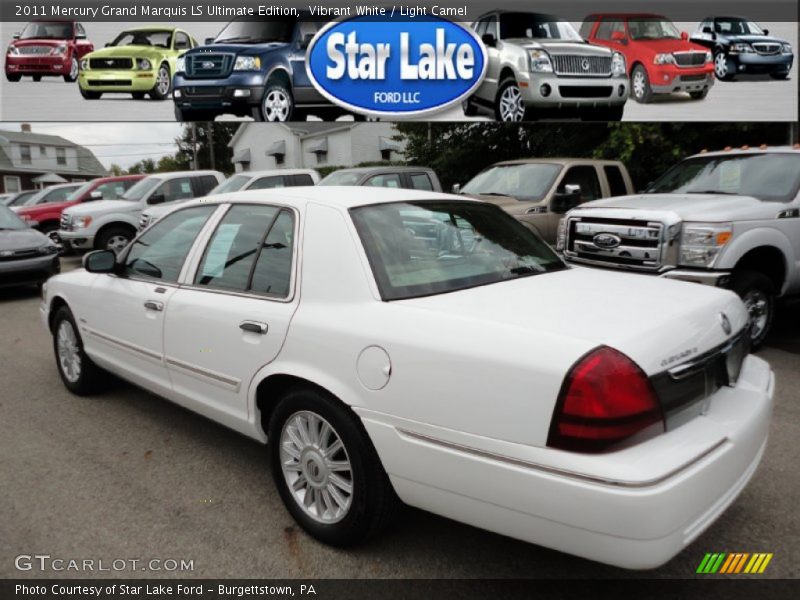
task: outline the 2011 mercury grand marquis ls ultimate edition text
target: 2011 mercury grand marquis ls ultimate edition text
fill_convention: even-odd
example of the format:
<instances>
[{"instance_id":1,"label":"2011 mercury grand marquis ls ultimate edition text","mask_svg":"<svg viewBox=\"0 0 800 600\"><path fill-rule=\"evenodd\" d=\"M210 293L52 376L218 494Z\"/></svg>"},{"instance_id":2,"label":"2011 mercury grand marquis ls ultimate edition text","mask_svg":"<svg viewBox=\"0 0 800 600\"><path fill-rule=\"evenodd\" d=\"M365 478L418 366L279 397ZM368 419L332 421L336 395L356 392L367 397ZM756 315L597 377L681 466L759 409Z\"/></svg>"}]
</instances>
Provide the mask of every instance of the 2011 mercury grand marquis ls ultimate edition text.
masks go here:
<instances>
[{"instance_id":1,"label":"2011 mercury grand marquis ls ultimate edition text","mask_svg":"<svg viewBox=\"0 0 800 600\"><path fill-rule=\"evenodd\" d=\"M403 189L298 187L222 194L182 205L140 234L119 256L102 249L85 256L85 268L51 278L43 294L42 319L53 335L57 367L68 390L84 395L99 386L105 369L269 445L274 481L289 512L313 537L338 546L357 543L387 524L400 501L476 526L599 561L630 568L658 567L691 542L729 506L752 476L764 451L772 409L773 375L766 362L747 353L748 313L735 293L706 286L569 267L530 230L496 206L458 196ZM586 307L602 306L602 316Z\"/></svg>"}]
</instances>

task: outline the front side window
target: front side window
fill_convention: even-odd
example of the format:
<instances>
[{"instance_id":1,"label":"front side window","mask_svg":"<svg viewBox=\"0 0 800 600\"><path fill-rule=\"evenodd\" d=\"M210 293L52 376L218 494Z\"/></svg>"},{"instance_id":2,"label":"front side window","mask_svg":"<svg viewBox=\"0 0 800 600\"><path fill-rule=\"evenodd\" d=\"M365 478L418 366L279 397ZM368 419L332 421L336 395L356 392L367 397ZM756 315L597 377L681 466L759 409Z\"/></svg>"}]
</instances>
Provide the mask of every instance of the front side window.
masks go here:
<instances>
[{"instance_id":1,"label":"front side window","mask_svg":"<svg viewBox=\"0 0 800 600\"><path fill-rule=\"evenodd\" d=\"M155 204L192 199L194 195L189 177L181 177L164 181L153 193L148 199L148 204Z\"/></svg>"},{"instance_id":2,"label":"front side window","mask_svg":"<svg viewBox=\"0 0 800 600\"><path fill-rule=\"evenodd\" d=\"M210 194L216 194L237 191L241 189L250 181L251 177L250 175L234 175L221 183L211 190Z\"/></svg>"},{"instance_id":3,"label":"front side window","mask_svg":"<svg viewBox=\"0 0 800 600\"><path fill-rule=\"evenodd\" d=\"M554 17L532 13L502 13L500 17L500 38L504 40L517 38L562 40L580 42L584 40L568 21Z\"/></svg>"},{"instance_id":4,"label":"front side window","mask_svg":"<svg viewBox=\"0 0 800 600\"><path fill-rule=\"evenodd\" d=\"M54 189L41 198L40 203L54 203L66 201L73 193L78 188L74 187L67 187L63 188L58 188Z\"/></svg>"},{"instance_id":5,"label":"front side window","mask_svg":"<svg viewBox=\"0 0 800 600\"><path fill-rule=\"evenodd\" d=\"M560 191L564 191L566 185L575 185L580 186L580 202L586 202L600 198L602 194L597 173L593 166L583 165L579 166L574 166L569 169L562 180L560 187Z\"/></svg>"},{"instance_id":6,"label":"front side window","mask_svg":"<svg viewBox=\"0 0 800 600\"><path fill-rule=\"evenodd\" d=\"M180 32L176 32L175 37L174 45L174 49L177 50L188 49L192 47L190 40L187 34Z\"/></svg>"},{"instance_id":7,"label":"front side window","mask_svg":"<svg viewBox=\"0 0 800 600\"><path fill-rule=\"evenodd\" d=\"M328 186L353 186L358 185L363 173L350 171L342 170L331 173L320 181L317 185Z\"/></svg>"},{"instance_id":8,"label":"front side window","mask_svg":"<svg viewBox=\"0 0 800 600\"><path fill-rule=\"evenodd\" d=\"M123 199L128 201L137 202L141 201L152 190L161 183L162 179L155 177L147 177L138 181L124 194Z\"/></svg>"},{"instance_id":9,"label":"front side window","mask_svg":"<svg viewBox=\"0 0 800 600\"><path fill-rule=\"evenodd\" d=\"M530 230L498 207L484 203L459 201L419 201L380 204L355 208L350 211L383 299L389 301L450 292L478 286L491 284L566 268L556 254Z\"/></svg>"},{"instance_id":10,"label":"front side window","mask_svg":"<svg viewBox=\"0 0 800 600\"><path fill-rule=\"evenodd\" d=\"M167 282L177 282L183 264L197 236L211 214L216 210L216 206L207 205L193 207L177 211L168 215L149 228L145 233L132 243L125 259L124 273L129 276L142 277Z\"/></svg>"},{"instance_id":11,"label":"front side window","mask_svg":"<svg viewBox=\"0 0 800 600\"><path fill-rule=\"evenodd\" d=\"M402 187L399 174L383 174L381 175L377 175L370 178L365 182L365 186L393 188L400 188Z\"/></svg>"},{"instance_id":12,"label":"front side window","mask_svg":"<svg viewBox=\"0 0 800 600\"><path fill-rule=\"evenodd\" d=\"M461 191L466 194L479 195L509 196L524 201L541 201L551 188L562 168L561 165L550 163L524 163L516 164L495 165L481 172L465 185Z\"/></svg>"},{"instance_id":13,"label":"front side window","mask_svg":"<svg viewBox=\"0 0 800 600\"><path fill-rule=\"evenodd\" d=\"M285 184L283 176L270 176L268 177L263 177L255 180L246 188L249 190L280 188L285 187Z\"/></svg>"},{"instance_id":14,"label":"front side window","mask_svg":"<svg viewBox=\"0 0 800 600\"><path fill-rule=\"evenodd\" d=\"M409 175L412 189L424 190L429 191L433 191L433 186L430 179L428 175L424 173L415 173L413 174Z\"/></svg>"}]
</instances>

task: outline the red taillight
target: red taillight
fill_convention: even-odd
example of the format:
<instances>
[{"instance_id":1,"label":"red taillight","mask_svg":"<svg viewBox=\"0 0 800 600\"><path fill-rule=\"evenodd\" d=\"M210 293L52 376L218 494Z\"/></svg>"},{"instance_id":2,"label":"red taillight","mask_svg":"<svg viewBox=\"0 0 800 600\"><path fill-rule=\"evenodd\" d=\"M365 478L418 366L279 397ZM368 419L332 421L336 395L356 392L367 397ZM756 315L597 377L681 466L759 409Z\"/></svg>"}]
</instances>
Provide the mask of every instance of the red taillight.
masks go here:
<instances>
[{"instance_id":1,"label":"red taillight","mask_svg":"<svg viewBox=\"0 0 800 600\"><path fill-rule=\"evenodd\" d=\"M609 347L601 346L583 357L571 370L564 382L554 414L548 440L548 446L561 449L580 452L599 452L646 430L654 435L664 431L664 419L658 400L651 384L645 373L627 356Z\"/></svg>"}]
</instances>

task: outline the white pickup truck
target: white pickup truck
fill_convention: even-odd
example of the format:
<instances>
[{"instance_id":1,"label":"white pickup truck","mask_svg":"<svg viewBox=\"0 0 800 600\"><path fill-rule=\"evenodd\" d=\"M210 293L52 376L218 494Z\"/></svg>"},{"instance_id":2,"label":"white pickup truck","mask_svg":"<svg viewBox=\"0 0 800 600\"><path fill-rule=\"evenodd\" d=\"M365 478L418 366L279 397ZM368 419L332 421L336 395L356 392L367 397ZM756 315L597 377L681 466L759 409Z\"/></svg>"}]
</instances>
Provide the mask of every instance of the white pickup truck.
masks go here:
<instances>
[{"instance_id":1,"label":"white pickup truck","mask_svg":"<svg viewBox=\"0 0 800 600\"><path fill-rule=\"evenodd\" d=\"M800 294L800 146L728 150L719 152L707 152L687 158L668 171L642 194L610 198L587 203L570 211L560 225L557 245L568 261L598 267L643 273L724 287L735 291L741 296L750 313L752 343L756 347L763 342L773 322L776 299Z\"/></svg>"}]
</instances>

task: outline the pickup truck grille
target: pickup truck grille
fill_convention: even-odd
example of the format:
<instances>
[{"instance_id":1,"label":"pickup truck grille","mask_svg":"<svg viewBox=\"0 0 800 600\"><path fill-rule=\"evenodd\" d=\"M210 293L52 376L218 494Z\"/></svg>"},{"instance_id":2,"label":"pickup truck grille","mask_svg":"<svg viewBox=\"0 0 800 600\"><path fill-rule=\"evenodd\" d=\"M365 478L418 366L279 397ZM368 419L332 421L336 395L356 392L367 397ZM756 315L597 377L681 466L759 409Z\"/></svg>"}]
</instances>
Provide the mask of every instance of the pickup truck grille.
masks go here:
<instances>
[{"instance_id":1,"label":"pickup truck grille","mask_svg":"<svg viewBox=\"0 0 800 600\"><path fill-rule=\"evenodd\" d=\"M54 48L52 46L44 45L30 45L28 46L19 46L18 49L21 55L49 55Z\"/></svg>"},{"instance_id":2,"label":"pickup truck grille","mask_svg":"<svg viewBox=\"0 0 800 600\"><path fill-rule=\"evenodd\" d=\"M752 46L758 54L767 55L771 55L778 54L781 50L781 44L773 43L753 43Z\"/></svg>"},{"instance_id":3,"label":"pickup truck grille","mask_svg":"<svg viewBox=\"0 0 800 600\"><path fill-rule=\"evenodd\" d=\"M674 52L673 55L677 66L685 68L702 66L705 64L706 54L705 52L686 51L688 52Z\"/></svg>"},{"instance_id":4,"label":"pickup truck grille","mask_svg":"<svg viewBox=\"0 0 800 600\"><path fill-rule=\"evenodd\" d=\"M611 75L611 57L601 56L557 55L553 55L552 58L556 75L574 76L607 77Z\"/></svg>"},{"instance_id":5,"label":"pickup truck grille","mask_svg":"<svg viewBox=\"0 0 800 600\"><path fill-rule=\"evenodd\" d=\"M72 231L72 220L71 216L64 213L61 214L60 221L60 229L63 231Z\"/></svg>"},{"instance_id":6,"label":"pickup truck grille","mask_svg":"<svg viewBox=\"0 0 800 600\"><path fill-rule=\"evenodd\" d=\"M207 78L211 79L227 77L230 73L234 63L235 55L228 53L214 53L210 52L187 55L185 58L185 65L186 75L191 78Z\"/></svg>"},{"instance_id":7,"label":"pickup truck grille","mask_svg":"<svg viewBox=\"0 0 800 600\"><path fill-rule=\"evenodd\" d=\"M656 271L662 266L662 252L663 224L656 222L591 218L569 219L567 226L567 235L565 253L569 258L579 261L644 271Z\"/></svg>"},{"instance_id":8,"label":"pickup truck grille","mask_svg":"<svg viewBox=\"0 0 800 600\"><path fill-rule=\"evenodd\" d=\"M94 70L108 70L133 69L133 58L91 58L89 61L90 68Z\"/></svg>"}]
</instances>

